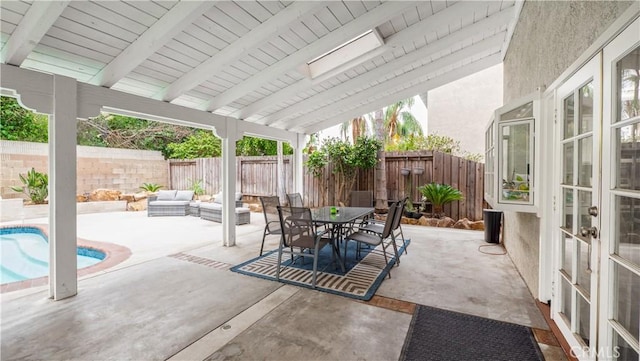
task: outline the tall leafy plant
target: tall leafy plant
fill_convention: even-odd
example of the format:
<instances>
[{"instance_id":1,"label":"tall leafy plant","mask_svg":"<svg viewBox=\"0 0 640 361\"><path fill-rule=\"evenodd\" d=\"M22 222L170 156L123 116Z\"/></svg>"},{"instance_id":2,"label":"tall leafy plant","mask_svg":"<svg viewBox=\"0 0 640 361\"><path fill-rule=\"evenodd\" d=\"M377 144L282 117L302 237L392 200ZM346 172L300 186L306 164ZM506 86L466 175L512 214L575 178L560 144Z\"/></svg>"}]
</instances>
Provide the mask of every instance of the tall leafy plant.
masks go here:
<instances>
[{"instance_id":1,"label":"tall leafy plant","mask_svg":"<svg viewBox=\"0 0 640 361\"><path fill-rule=\"evenodd\" d=\"M33 203L37 204L41 204L45 203L48 196L48 175L45 173L39 173L33 168L25 174L27 175L19 174L19 178L23 185L19 186L11 187L12 190L18 192L26 194Z\"/></svg>"},{"instance_id":2,"label":"tall leafy plant","mask_svg":"<svg viewBox=\"0 0 640 361\"><path fill-rule=\"evenodd\" d=\"M377 163L377 152L381 147L381 143L374 138L366 137L360 137L353 145L346 141L336 138L325 139L320 149L310 154L308 159L306 165L310 172L316 177L321 179L326 178L324 170L327 165L331 165L335 179L336 191L336 203L348 203L348 197L355 184L357 173L359 169L370 169L375 167ZM322 190L326 190L325 185Z\"/></svg>"},{"instance_id":3,"label":"tall leafy plant","mask_svg":"<svg viewBox=\"0 0 640 361\"><path fill-rule=\"evenodd\" d=\"M431 183L418 187L424 199L432 203L434 215L441 218L444 215L443 206L449 203L463 199L463 195L459 190L448 185L435 183Z\"/></svg>"}]
</instances>

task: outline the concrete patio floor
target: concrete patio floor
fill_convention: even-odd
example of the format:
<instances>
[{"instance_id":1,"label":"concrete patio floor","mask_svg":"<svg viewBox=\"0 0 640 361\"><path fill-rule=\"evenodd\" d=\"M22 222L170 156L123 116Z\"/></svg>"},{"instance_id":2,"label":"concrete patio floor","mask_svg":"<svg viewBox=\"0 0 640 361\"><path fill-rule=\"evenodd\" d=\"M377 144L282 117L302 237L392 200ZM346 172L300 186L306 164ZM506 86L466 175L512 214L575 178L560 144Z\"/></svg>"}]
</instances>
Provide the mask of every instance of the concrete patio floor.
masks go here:
<instances>
[{"instance_id":1,"label":"concrete patio floor","mask_svg":"<svg viewBox=\"0 0 640 361\"><path fill-rule=\"evenodd\" d=\"M286 360L395 360L399 357L411 319L410 305L421 304L519 324L547 331L548 326L508 256L482 254L477 247L484 245L482 232L403 226L406 237L413 240L400 266L392 269L392 278L383 282L372 302L362 302L343 297L233 273L228 268L258 255L264 222L261 214L252 213L251 224L237 227L237 247L222 247L221 225L191 217L146 217L146 213L118 212L78 216L78 237L90 240L116 243L131 248L132 257L118 266L80 279L78 296L57 303L47 299L47 289L42 287L2 294L1 327L2 359L145 360L244 360L263 359ZM547 360L564 360L560 347L540 344ZM277 248L278 238L268 237L266 249ZM204 260L216 261L203 265L195 262ZM46 223L46 218L27 222Z\"/></svg>"}]
</instances>

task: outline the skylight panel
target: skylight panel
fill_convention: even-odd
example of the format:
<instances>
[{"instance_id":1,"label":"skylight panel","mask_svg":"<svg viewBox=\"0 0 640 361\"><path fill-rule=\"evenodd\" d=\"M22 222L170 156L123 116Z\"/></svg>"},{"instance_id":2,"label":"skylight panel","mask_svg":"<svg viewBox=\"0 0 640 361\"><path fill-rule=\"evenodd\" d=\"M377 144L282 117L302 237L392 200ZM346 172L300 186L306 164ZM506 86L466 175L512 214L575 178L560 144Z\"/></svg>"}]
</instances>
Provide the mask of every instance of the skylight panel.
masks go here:
<instances>
[{"instance_id":1,"label":"skylight panel","mask_svg":"<svg viewBox=\"0 0 640 361\"><path fill-rule=\"evenodd\" d=\"M313 59L306 63L309 75L312 79L344 65L357 58L385 44L377 31L372 29L348 41Z\"/></svg>"}]
</instances>

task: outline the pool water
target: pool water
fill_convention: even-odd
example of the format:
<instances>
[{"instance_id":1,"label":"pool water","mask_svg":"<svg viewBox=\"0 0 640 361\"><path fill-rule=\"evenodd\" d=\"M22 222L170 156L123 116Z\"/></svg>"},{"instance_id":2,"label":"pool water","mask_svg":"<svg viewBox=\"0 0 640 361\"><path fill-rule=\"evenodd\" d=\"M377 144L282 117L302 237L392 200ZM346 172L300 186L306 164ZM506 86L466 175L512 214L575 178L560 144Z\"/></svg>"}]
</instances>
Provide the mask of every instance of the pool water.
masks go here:
<instances>
[{"instance_id":1,"label":"pool water","mask_svg":"<svg viewBox=\"0 0 640 361\"><path fill-rule=\"evenodd\" d=\"M39 229L32 227L20 227L16 228L0 228L0 283L2 284L46 276L49 276L49 245L47 237ZM77 267L78 269L90 266L99 263L105 258L105 253L92 249L82 247L78 247Z\"/></svg>"}]
</instances>

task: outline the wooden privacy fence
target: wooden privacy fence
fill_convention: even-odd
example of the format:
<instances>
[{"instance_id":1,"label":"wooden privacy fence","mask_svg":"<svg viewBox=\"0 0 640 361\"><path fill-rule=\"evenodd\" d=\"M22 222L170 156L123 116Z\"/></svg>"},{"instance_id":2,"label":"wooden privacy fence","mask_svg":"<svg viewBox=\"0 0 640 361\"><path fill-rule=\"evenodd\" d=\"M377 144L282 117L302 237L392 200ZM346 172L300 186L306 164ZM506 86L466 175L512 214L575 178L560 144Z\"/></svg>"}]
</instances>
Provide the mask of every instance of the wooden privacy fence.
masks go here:
<instances>
[{"instance_id":1,"label":"wooden privacy fence","mask_svg":"<svg viewBox=\"0 0 640 361\"><path fill-rule=\"evenodd\" d=\"M416 206L423 201L416 187L433 182L448 184L462 192L464 199L445 206L444 210L447 215L455 219L467 218L471 220L481 220L484 203L484 164L467 160L444 153L427 151L414 151L410 152L385 152L387 200L396 200L408 196ZM237 157L236 189L246 195L253 196L276 195L278 187L277 164L277 156L265 156L263 157ZM172 189L190 189L194 180L202 180L207 194L215 194L222 188L221 158L206 158L190 160L169 160L169 170ZM303 181L304 187L303 196L306 206L313 207L336 204L334 178L329 165L323 175L327 181L324 190L321 181L305 171ZM375 193L374 170L366 170L358 173L354 190L369 190ZM293 184L293 172L291 166L292 156L284 156L285 188L287 192L292 192Z\"/></svg>"}]
</instances>

